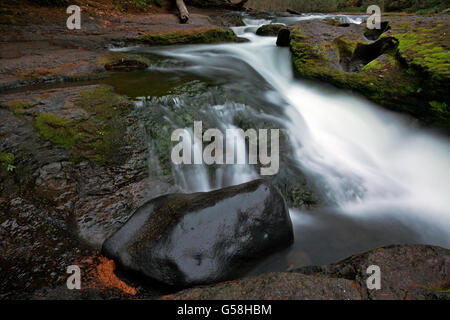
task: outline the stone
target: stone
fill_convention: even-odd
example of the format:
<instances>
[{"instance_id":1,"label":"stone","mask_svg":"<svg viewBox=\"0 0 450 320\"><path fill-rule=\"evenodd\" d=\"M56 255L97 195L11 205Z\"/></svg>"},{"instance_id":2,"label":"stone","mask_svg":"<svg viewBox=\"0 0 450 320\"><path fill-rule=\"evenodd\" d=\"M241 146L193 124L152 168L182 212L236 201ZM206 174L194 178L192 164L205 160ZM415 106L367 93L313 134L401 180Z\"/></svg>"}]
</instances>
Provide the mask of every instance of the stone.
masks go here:
<instances>
[{"instance_id":1,"label":"stone","mask_svg":"<svg viewBox=\"0 0 450 320\"><path fill-rule=\"evenodd\" d=\"M275 187L261 180L256 180L251 182L206 193L184 194L172 194L163 196L150 201L137 210L127 222L103 244L102 253L108 257L114 259L122 269L136 273L144 277L167 285L180 286L190 286L200 284L209 284L236 278L245 274L251 266L275 251L288 246L293 243L293 230L287 206L283 197Z\"/></svg>"}]
</instances>

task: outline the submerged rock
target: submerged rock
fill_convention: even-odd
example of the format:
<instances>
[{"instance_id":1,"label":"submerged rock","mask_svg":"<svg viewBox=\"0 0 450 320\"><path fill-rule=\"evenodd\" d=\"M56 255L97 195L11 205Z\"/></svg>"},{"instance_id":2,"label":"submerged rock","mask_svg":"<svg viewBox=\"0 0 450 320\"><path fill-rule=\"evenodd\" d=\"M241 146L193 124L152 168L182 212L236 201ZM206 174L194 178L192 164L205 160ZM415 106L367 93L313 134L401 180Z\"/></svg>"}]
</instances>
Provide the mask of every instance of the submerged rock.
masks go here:
<instances>
[{"instance_id":1,"label":"submerged rock","mask_svg":"<svg viewBox=\"0 0 450 320\"><path fill-rule=\"evenodd\" d=\"M231 279L243 275L254 263L278 249L289 246L293 241L292 225L285 201L277 189L260 179L252 182L207 193L183 194L171 194L154 199L137 210L127 223L103 244L103 252L106 256L114 259L123 269L136 272L146 277L168 285L187 286L198 284L208 284Z\"/></svg>"}]
</instances>

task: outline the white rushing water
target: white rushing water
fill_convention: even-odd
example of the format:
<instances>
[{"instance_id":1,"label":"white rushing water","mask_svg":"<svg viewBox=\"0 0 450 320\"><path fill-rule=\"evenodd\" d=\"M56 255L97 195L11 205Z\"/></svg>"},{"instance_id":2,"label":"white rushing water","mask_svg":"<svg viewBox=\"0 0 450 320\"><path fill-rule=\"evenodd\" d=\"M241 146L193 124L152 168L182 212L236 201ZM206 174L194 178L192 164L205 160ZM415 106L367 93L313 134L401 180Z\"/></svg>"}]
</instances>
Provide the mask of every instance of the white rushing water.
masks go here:
<instances>
[{"instance_id":1,"label":"white rushing water","mask_svg":"<svg viewBox=\"0 0 450 320\"><path fill-rule=\"evenodd\" d=\"M325 90L322 86L294 79L289 49L276 47L276 37L257 37L254 32L259 25L266 24L268 20L245 20L247 26L233 29L239 36L251 40L247 43L211 45L183 46L167 49L157 49L159 54L190 62L202 72L207 69L238 68L228 58L244 62L260 75L274 89L266 92L266 99L279 106L277 119L288 132L297 165L317 181L331 202L335 204L334 213L357 219L392 217L404 223L421 235L422 239L428 243L450 247L450 144L447 138L441 137L414 127L409 119L386 111L363 98L344 91ZM241 168L234 171L232 184L243 183L256 177L250 170ZM291 211L294 223L302 224L301 212ZM223 115L223 128L231 126L227 117ZM189 175L188 179L205 179L203 175ZM190 184L205 186L204 181ZM354 24L361 20L353 20Z\"/></svg>"}]
</instances>

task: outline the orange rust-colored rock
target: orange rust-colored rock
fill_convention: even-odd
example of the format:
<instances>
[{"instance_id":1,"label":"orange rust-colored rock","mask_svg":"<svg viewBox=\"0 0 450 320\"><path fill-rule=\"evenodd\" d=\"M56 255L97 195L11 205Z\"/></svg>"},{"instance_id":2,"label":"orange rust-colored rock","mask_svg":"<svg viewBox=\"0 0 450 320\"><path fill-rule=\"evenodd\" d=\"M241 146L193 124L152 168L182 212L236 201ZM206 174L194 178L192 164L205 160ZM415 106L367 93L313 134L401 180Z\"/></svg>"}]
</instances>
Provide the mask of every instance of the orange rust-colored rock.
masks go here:
<instances>
[{"instance_id":1,"label":"orange rust-colored rock","mask_svg":"<svg viewBox=\"0 0 450 320\"><path fill-rule=\"evenodd\" d=\"M98 276L98 280L106 287L110 287L119 289L124 292L131 295L136 295L136 289L128 285L124 282L119 279L114 273L115 268L115 264L113 260L110 260L104 257L100 257L101 264L96 267L96 269Z\"/></svg>"}]
</instances>

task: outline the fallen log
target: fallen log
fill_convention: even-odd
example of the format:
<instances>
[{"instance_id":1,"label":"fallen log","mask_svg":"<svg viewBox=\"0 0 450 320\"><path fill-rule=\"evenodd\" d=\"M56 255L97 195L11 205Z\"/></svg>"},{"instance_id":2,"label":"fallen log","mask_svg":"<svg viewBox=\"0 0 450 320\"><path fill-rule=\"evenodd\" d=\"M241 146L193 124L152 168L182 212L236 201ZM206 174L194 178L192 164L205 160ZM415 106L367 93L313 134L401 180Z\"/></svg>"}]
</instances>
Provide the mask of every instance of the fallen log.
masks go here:
<instances>
[{"instance_id":1,"label":"fallen log","mask_svg":"<svg viewBox=\"0 0 450 320\"><path fill-rule=\"evenodd\" d=\"M289 9L286 9L287 12L293 14L298 15L302 15L302 13L296 10L288 8Z\"/></svg>"},{"instance_id":2,"label":"fallen log","mask_svg":"<svg viewBox=\"0 0 450 320\"><path fill-rule=\"evenodd\" d=\"M239 1L233 0L185 0L185 2L189 5L195 6L198 7L215 8L226 9L237 10L241 10L248 1L249 0L237 0Z\"/></svg>"},{"instance_id":3,"label":"fallen log","mask_svg":"<svg viewBox=\"0 0 450 320\"><path fill-rule=\"evenodd\" d=\"M182 23L187 23L189 19L189 13L183 0L176 0L176 4L179 11L179 13L180 19Z\"/></svg>"}]
</instances>

